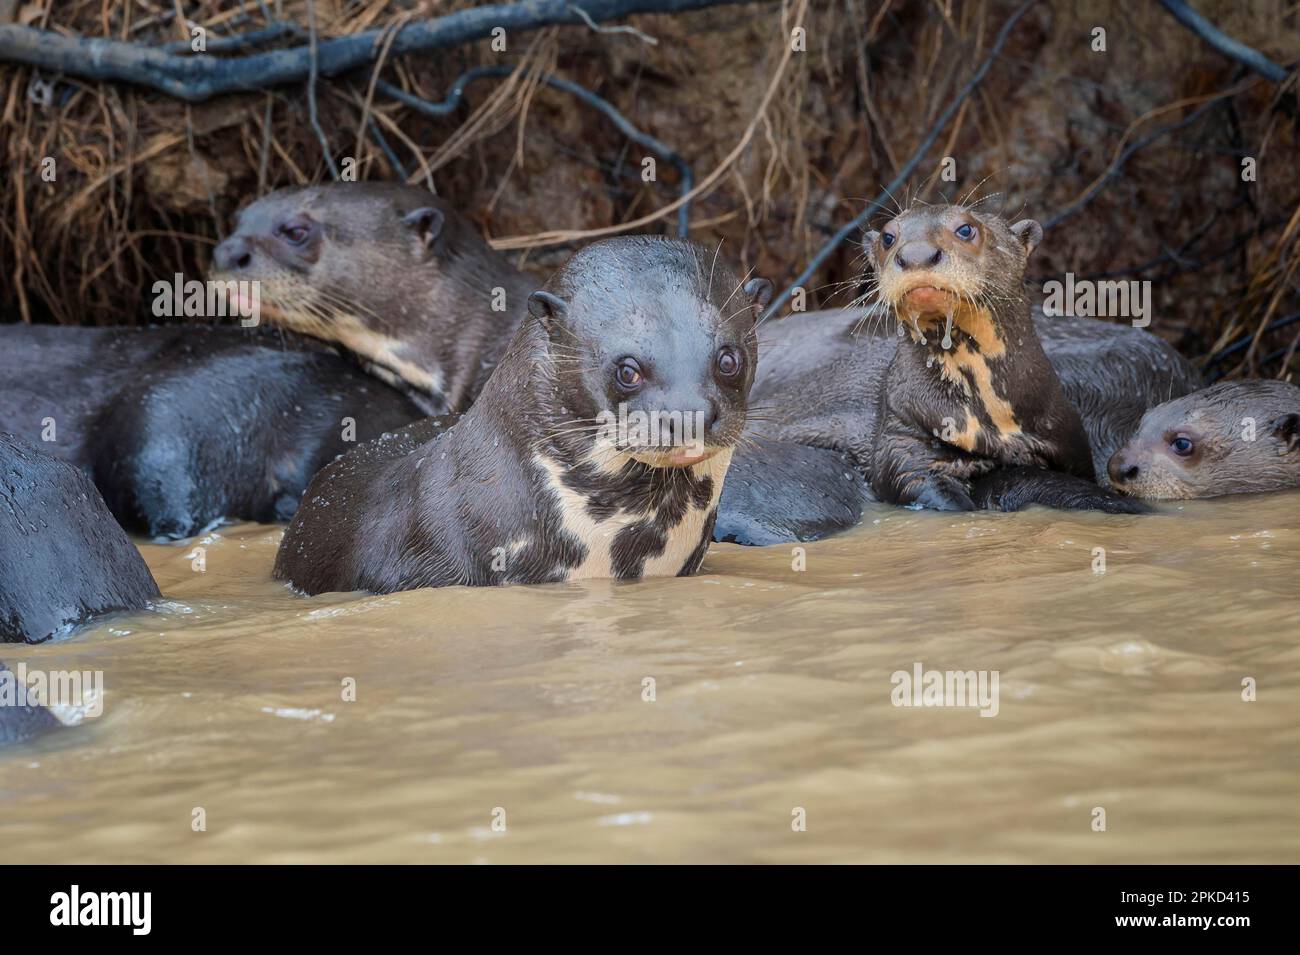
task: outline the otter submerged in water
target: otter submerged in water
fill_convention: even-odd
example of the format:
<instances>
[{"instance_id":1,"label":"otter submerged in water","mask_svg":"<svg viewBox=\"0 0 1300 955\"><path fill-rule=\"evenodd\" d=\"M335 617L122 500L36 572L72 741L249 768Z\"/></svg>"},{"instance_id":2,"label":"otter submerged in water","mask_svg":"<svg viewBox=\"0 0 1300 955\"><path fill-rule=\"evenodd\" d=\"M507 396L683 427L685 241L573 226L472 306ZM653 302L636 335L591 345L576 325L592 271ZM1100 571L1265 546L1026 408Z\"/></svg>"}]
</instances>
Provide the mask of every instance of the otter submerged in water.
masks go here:
<instances>
[{"instance_id":1,"label":"otter submerged in water","mask_svg":"<svg viewBox=\"0 0 1300 955\"><path fill-rule=\"evenodd\" d=\"M279 550L274 574L305 593L358 590L386 592L430 586L550 582L595 577L632 578L695 573L708 547L724 476L746 420L747 397L756 365L755 321L772 288L760 278L741 285L710 251L684 241L637 237L600 241L581 250L528 301L528 314L477 402L451 429L431 437L438 425L423 422L395 440L371 442L325 468L312 482ZM622 429L631 419L667 422L658 435Z\"/></svg>"}]
</instances>

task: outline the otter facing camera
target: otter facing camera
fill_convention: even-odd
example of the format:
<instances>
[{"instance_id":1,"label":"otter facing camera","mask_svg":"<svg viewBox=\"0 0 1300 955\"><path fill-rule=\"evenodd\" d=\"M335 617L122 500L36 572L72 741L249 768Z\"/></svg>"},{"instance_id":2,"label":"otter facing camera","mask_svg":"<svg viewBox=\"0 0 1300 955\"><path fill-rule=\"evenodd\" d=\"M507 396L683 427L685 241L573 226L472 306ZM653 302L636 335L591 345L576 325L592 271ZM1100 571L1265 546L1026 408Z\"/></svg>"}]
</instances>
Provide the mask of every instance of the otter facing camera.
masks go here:
<instances>
[{"instance_id":1,"label":"otter facing camera","mask_svg":"<svg viewBox=\"0 0 1300 955\"><path fill-rule=\"evenodd\" d=\"M425 250L432 249L442 231L445 219L443 212L435 207L421 207L403 216L403 222L414 230Z\"/></svg>"}]
</instances>

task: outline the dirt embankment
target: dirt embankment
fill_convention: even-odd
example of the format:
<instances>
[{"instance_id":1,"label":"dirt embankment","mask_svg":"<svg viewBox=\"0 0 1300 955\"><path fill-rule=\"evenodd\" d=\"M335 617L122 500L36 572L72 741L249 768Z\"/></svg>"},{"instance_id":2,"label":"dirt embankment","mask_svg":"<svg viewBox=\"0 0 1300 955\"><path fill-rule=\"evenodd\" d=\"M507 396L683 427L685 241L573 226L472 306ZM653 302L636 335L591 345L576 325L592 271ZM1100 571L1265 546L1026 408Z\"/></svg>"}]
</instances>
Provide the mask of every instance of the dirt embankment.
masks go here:
<instances>
[{"instance_id":1,"label":"dirt embankment","mask_svg":"<svg viewBox=\"0 0 1300 955\"><path fill-rule=\"evenodd\" d=\"M1063 275L1151 280L1157 330L1194 358L1277 324L1220 364L1233 374L1285 374L1300 326L1278 322L1299 311L1300 193L1294 77L1277 85L1217 53L1155 4L1038 2L1019 22L981 85L944 129L897 200L957 198L972 189L989 203L1050 225L1032 270L1039 281ZM1016 2L812 0L796 24L799 0L630 18L640 34L570 26L509 35L504 53L485 40L431 55L385 56L380 77L430 100L442 100L455 78L474 66L505 64L578 82L683 155L700 181L726 162L750 129L751 139L692 208L692 238L722 245L734 262L788 284L835 229L855 216L905 164L930 127L985 56ZM190 106L139 86L93 83L0 65L0 305L8 319L103 324L147 322L150 284L174 273L199 274L236 208L260 191L329 177L321 141L310 125L305 84L229 95ZM353 158L361 178L410 178L454 199L495 239L509 238L524 266L543 273L564 259L574 242L528 247L539 233L602 227L650 214L678 197L678 174L661 160L654 183L642 181L645 147L632 143L593 107L523 76L474 82L451 114L433 120L371 88L369 69L316 84L321 126L336 164ZM67 33L162 45L187 37L172 2L66 1L0 4L0 15ZM1277 0L1247 4L1201 0L1197 7L1223 30L1287 67L1300 58L1297 8ZM463 2L315 0L319 36L339 36L473 6ZM215 38L263 28L265 9L304 30L309 22L307 0L258 1L183 3L185 16ZM846 242L811 282L812 304L846 304L859 290L860 250ZM805 29L804 48L785 58L796 25ZM955 159L955 181L935 176L944 156ZM673 232L675 213L645 228ZM47 157L56 163L53 183L40 175ZM1243 160L1253 160L1254 180L1243 179ZM1105 51L1094 49L1097 28L1105 30Z\"/></svg>"}]
</instances>

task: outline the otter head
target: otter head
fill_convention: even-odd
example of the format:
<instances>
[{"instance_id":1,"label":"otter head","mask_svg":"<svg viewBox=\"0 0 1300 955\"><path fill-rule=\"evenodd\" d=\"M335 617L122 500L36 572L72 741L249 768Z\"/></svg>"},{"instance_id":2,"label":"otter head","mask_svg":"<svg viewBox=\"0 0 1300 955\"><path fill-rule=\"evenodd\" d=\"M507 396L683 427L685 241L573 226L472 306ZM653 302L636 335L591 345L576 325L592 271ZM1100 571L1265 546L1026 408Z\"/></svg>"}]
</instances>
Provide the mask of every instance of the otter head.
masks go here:
<instances>
[{"instance_id":1,"label":"otter head","mask_svg":"<svg viewBox=\"0 0 1300 955\"><path fill-rule=\"evenodd\" d=\"M756 322L771 295L771 283L758 277L743 283L707 249L690 242L642 236L603 240L581 250L527 302L531 318L543 328L553 365L558 433L591 443L589 449L613 462L629 457L652 467L684 467L700 463L735 445L745 425L748 395L757 364Z\"/></svg>"},{"instance_id":2,"label":"otter head","mask_svg":"<svg viewBox=\"0 0 1300 955\"><path fill-rule=\"evenodd\" d=\"M1280 381L1245 380L1220 383L1150 409L1144 415L1134 436L1111 457L1107 468L1112 483L1120 492L1145 499L1191 499L1300 486L1300 388Z\"/></svg>"},{"instance_id":3,"label":"otter head","mask_svg":"<svg viewBox=\"0 0 1300 955\"><path fill-rule=\"evenodd\" d=\"M1042 227L1030 218L1009 224L999 216L959 205L935 206L914 205L876 231L866 232L865 247L874 270L879 297L916 330L952 318L960 328L975 320L979 312L997 311L1009 299L1023 299L1022 283L1027 258L1042 239Z\"/></svg>"},{"instance_id":4,"label":"otter head","mask_svg":"<svg viewBox=\"0 0 1300 955\"><path fill-rule=\"evenodd\" d=\"M481 312L490 295L490 271L471 264L493 255L472 226L439 198L418 187L376 183L336 183L278 190L250 204L237 215L235 231L215 249L211 279L222 282L257 282L262 317L282 327L340 344L393 371L412 384L430 390L438 389L437 369L420 360L420 343L430 336L431 315L439 308L455 315L461 297Z\"/></svg>"}]
</instances>

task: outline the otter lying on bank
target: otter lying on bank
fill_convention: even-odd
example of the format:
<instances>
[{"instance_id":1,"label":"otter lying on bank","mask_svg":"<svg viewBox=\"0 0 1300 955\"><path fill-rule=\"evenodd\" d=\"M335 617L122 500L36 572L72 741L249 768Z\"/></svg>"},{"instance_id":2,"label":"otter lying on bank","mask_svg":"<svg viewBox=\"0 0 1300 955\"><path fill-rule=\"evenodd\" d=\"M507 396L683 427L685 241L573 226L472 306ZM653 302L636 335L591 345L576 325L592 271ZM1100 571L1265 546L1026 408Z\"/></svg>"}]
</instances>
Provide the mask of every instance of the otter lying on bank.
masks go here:
<instances>
[{"instance_id":1,"label":"otter lying on bank","mask_svg":"<svg viewBox=\"0 0 1300 955\"><path fill-rule=\"evenodd\" d=\"M1154 500L1202 498L1300 487L1300 387L1277 380L1239 380L1222 382L1147 410L1135 434L1110 458L1109 473L1114 486L1124 494Z\"/></svg>"},{"instance_id":2,"label":"otter lying on bank","mask_svg":"<svg viewBox=\"0 0 1300 955\"><path fill-rule=\"evenodd\" d=\"M360 589L385 592L431 586L550 582L595 577L631 578L693 574L708 548L724 476L745 424L747 399L756 363L755 321L772 288L757 278L742 286L708 249L683 241L636 236L598 242L581 250L527 302L529 313L479 399L451 429L429 438L437 426L423 422L400 439L371 442L326 467L312 482L280 546L274 574L307 594ZM667 430L629 430L644 421L665 421Z\"/></svg>"},{"instance_id":3,"label":"otter lying on bank","mask_svg":"<svg viewBox=\"0 0 1300 955\"><path fill-rule=\"evenodd\" d=\"M472 228L436 197L412 186L339 184L277 191L242 210L237 231L216 250L213 277L219 281L257 279L262 306L282 324L355 347L384 371L383 361L413 376L419 387L406 389L417 404L307 337L215 327L100 328L0 326L0 421L46 450L90 472L115 515L127 529L157 537L188 537L220 518L284 522L292 516L307 480L323 465L351 447L445 407L463 408L476 394L518 322L518 315L493 310L500 301L520 312L533 283L485 247ZM411 346L421 372L406 359L403 345L384 336L381 316L389 314L431 329L428 348Z\"/></svg>"},{"instance_id":4,"label":"otter lying on bank","mask_svg":"<svg viewBox=\"0 0 1300 955\"><path fill-rule=\"evenodd\" d=\"M212 280L258 282L264 317L282 327L341 345L370 363L371 370L389 382L400 381L413 388L429 415L465 411L478 394L523 319L525 301L537 284L487 245L474 227L445 202L421 188L389 183L337 183L277 191L252 203L240 212L234 232L214 252ZM423 330L419 337L407 333L411 327Z\"/></svg>"}]
</instances>

